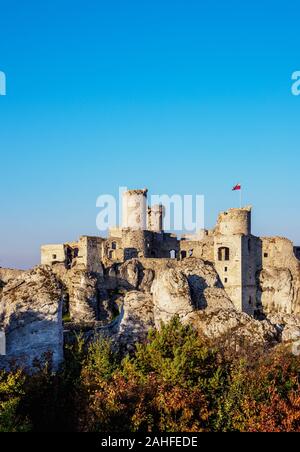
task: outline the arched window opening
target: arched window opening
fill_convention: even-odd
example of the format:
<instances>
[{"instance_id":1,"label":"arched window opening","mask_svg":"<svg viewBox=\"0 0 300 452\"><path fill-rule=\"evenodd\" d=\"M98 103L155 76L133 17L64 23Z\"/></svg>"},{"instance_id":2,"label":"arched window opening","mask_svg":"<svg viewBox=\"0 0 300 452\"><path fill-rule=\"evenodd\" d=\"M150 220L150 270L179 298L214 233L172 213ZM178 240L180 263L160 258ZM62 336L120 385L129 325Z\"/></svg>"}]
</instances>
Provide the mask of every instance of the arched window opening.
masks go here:
<instances>
[{"instance_id":1,"label":"arched window opening","mask_svg":"<svg viewBox=\"0 0 300 452\"><path fill-rule=\"evenodd\" d=\"M170 258L172 259L176 259L176 250L170 250Z\"/></svg>"}]
</instances>

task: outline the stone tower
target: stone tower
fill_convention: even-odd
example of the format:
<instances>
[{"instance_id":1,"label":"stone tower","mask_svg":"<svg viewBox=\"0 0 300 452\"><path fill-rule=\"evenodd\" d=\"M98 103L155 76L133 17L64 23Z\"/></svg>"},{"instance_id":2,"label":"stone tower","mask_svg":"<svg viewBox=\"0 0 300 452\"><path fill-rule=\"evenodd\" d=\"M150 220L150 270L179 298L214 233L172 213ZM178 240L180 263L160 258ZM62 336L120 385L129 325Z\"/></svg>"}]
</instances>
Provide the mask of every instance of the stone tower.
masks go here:
<instances>
[{"instance_id":1,"label":"stone tower","mask_svg":"<svg viewBox=\"0 0 300 452\"><path fill-rule=\"evenodd\" d=\"M139 230L146 230L147 224L147 189L140 190L130 190L123 193L122 213L123 212L122 226L124 229Z\"/></svg>"},{"instance_id":2,"label":"stone tower","mask_svg":"<svg viewBox=\"0 0 300 452\"><path fill-rule=\"evenodd\" d=\"M148 207L148 230L155 232L160 233L163 231L163 227L164 207L161 205L153 205L155 206Z\"/></svg>"},{"instance_id":3,"label":"stone tower","mask_svg":"<svg viewBox=\"0 0 300 452\"><path fill-rule=\"evenodd\" d=\"M133 258L142 258L147 256L147 247L146 243L147 227L147 189L138 189L134 190L130 190L123 193L123 202L122 208L123 212L122 227L122 245L124 249L124 256L125 260Z\"/></svg>"},{"instance_id":4,"label":"stone tower","mask_svg":"<svg viewBox=\"0 0 300 452\"><path fill-rule=\"evenodd\" d=\"M251 206L238 209L231 209L219 215L214 237L214 258L216 270L218 271L221 281L226 291L237 309L247 313L253 315L256 305L256 281L255 277L256 271L256 252L257 248L256 237L251 235Z\"/></svg>"}]
</instances>

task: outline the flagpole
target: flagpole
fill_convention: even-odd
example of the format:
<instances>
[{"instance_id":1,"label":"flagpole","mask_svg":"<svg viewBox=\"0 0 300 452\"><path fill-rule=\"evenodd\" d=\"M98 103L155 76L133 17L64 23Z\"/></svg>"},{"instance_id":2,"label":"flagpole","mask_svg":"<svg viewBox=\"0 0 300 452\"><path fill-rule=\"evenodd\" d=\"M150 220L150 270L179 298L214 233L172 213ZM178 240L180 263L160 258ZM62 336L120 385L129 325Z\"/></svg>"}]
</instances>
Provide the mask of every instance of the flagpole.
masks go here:
<instances>
[{"instance_id":1,"label":"flagpole","mask_svg":"<svg viewBox=\"0 0 300 452\"><path fill-rule=\"evenodd\" d=\"M239 194L239 198L240 210L242 207L242 185L239 183L235 185L232 190L237 191L241 192Z\"/></svg>"}]
</instances>

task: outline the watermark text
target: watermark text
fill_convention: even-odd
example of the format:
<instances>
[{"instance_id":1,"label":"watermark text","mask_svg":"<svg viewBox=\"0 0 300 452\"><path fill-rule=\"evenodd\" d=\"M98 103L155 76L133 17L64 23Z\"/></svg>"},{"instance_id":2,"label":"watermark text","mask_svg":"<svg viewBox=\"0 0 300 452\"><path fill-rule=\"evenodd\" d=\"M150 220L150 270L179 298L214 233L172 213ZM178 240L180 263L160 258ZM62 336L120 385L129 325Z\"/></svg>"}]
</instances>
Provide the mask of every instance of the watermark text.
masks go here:
<instances>
[{"instance_id":1,"label":"watermark text","mask_svg":"<svg viewBox=\"0 0 300 452\"><path fill-rule=\"evenodd\" d=\"M151 195L148 200L141 190L132 191L132 196L126 196L128 193L127 187L119 187L119 194L117 198L110 194L103 194L98 197L96 201L96 206L99 210L96 220L98 230L103 232L118 225L125 228L129 227L135 229L160 228L161 223L164 231L175 231L178 233L194 233L204 229L204 195L177 194L169 195ZM158 217L161 211L161 222ZM161 205L161 210L156 208Z\"/></svg>"},{"instance_id":2,"label":"watermark text","mask_svg":"<svg viewBox=\"0 0 300 452\"><path fill-rule=\"evenodd\" d=\"M6 94L6 76L4 72L2 71L0 71L0 96L5 96Z\"/></svg>"},{"instance_id":3,"label":"watermark text","mask_svg":"<svg viewBox=\"0 0 300 452\"><path fill-rule=\"evenodd\" d=\"M295 82L292 84L291 91L294 96L299 96L300 94L300 71L297 71L293 72L291 79Z\"/></svg>"}]
</instances>

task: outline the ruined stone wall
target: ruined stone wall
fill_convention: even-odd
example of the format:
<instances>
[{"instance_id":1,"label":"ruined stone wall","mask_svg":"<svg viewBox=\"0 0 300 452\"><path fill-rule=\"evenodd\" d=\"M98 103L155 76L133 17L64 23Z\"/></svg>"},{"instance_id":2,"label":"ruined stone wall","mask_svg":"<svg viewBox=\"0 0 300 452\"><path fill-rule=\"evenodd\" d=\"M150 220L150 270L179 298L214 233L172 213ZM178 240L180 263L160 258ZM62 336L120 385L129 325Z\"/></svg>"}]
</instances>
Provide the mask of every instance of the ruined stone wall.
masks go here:
<instances>
[{"instance_id":1,"label":"ruined stone wall","mask_svg":"<svg viewBox=\"0 0 300 452\"><path fill-rule=\"evenodd\" d=\"M174 250L177 258L179 255L179 248L180 250L179 242L176 235L167 233L144 230L122 229L122 239L114 237L109 237L104 243L105 254L106 258L115 262L122 262L122 261L134 258L170 258L171 251Z\"/></svg>"},{"instance_id":2,"label":"ruined stone wall","mask_svg":"<svg viewBox=\"0 0 300 452\"><path fill-rule=\"evenodd\" d=\"M64 244L50 244L48 245L42 245L41 248L41 264L44 265L50 265L56 262L64 263L66 260L65 248Z\"/></svg>"},{"instance_id":3,"label":"ruined stone wall","mask_svg":"<svg viewBox=\"0 0 300 452\"><path fill-rule=\"evenodd\" d=\"M116 227L112 228L110 228L109 231L108 237L114 239L119 238L117 239L122 239L122 228Z\"/></svg>"},{"instance_id":4,"label":"ruined stone wall","mask_svg":"<svg viewBox=\"0 0 300 452\"><path fill-rule=\"evenodd\" d=\"M261 237L262 249L262 267L266 267L270 266L279 268L284 267L290 267L299 268L299 263L297 259L294 254L293 243L289 239L282 237Z\"/></svg>"},{"instance_id":5,"label":"ruined stone wall","mask_svg":"<svg viewBox=\"0 0 300 452\"><path fill-rule=\"evenodd\" d=\"M102 256L102 247L103 239L102 239L98 237L84 237L84 241L86 252L86 257L85 255L86 263L86 270L89 272L101 272L102 270L102 266L101 262Z\"/></svg>"},{"instance_id":6,"label":"ruined stone wall","mask_svg":"<svg viewBox=\"0 0 300 452\"><path fill-rule=\"evenodd\" d=\"M183 240L196 241L202 241L206 236L211 235L212 235L212 231L207 230L203 229L201 229L196 232L197 233L185 234L181 235L181 239Z\"/></svg>"},{"instance_id":7,"label":"ruined stone wall","mask_svg":"<svg viewBox=\"0 0 300 452\"><path fill-rule=\"evenodd\" d=\"M257 237L250 235L246 236L242 236L242 240L241 244L242 248L241 252L242 260L242 311L248 313L249 315L253 315L257 308L257 284L256 277L257 269L259 264L260 248L260 241Z\"/></svg>"},{"instance_id":8,"label":"ruined stone wall","mask_svg":"<svg viewBox=\"0 0 300 452\"><path fill-rule=\"evenodd\" d=\"M202 259L207 261L214 262L214 241L213 236L205 236L201 241L187 240L181 240L180 243L181 258L186 257L186 258L193 257ZM184 252L184 254L181 253Z\"/></svg>"},{"instance_id":9,"label":"ruined stone wall","mask_svg":"<svg viewBox=\"0 0 300 452\"><path fill-rule=\"evenodd\" d=\"M104 261L105 259L104 258L111 260L115 262L123 262L124 260L124 251L122 241L122 235L121 237L109 236L109 238L103 242L103 250L102 254Z\"/></svg>"},{"instance_id":10,"label":"ruined stone wall","mask_svg":"<svg viewBox=\"0 0 300 452\"><path fill-rule=\"evenodd\" d=\"M171 258L171 251L177 257L179 257L179 253L180 249L179 242L176 235L168 233L160 233L162 234L156 233L152 233L152 239L151 243L148 248L148 257L165 258Z\"/></svg>"},{"instance_id":11,"label":"ruined stone wall","mask_svg":"<svg viewBox=\"0 0 300 452\"><path fill-rule=\"evenodd\" d=\"M147 225L148 225L147 229L154 232L158 232L159 233L163 231L163 223L164 209L162 205L155 205L148 208L148 221Z\"/></svg>"},{"instance_id":12,"label":"ruined stone wall","mask_svg":"<svg viewBox=\"0 0 300 452\"><path fill-rule=\"evenodd\" d=\"M124 259L126 260L131 258L146 257L148 256L147 247L147 243L151 242L151 237L152 239L151 233L145 230L141 230L123 229L122 246L124 250Z\"/></svg>"},{"instance_id":13,"label":"ruined stone wall","mask_svg":"<svg viewBox=\"0 0 300 452\"><path fill-rule=\"evenodd\" d=\"M100 237L85 236L81 236L77 242L69 242L64 244L65 252L65 262L67 267L70 268L75 265L84 268L88 271L92 272L96 272L101 271L101 262L103 254L103 245L106 240Z\"/></svg>"},{"instance_id":14,"label":"ruined stone wall","mask_svg":"<svg viewBox=\"0 0 300 452\"><path fill-rule=\"evenodd\" d=\"M81 236L83 237L80 237L78 242L76 242L73 244L68 244L73 248L78 250L78 253L75 258L73 258L72 262L72 266L76 264L85 268L86 268L87 264L88 256L88 244L87 237L85 236Z\"/></svg>"}]
</instances>

